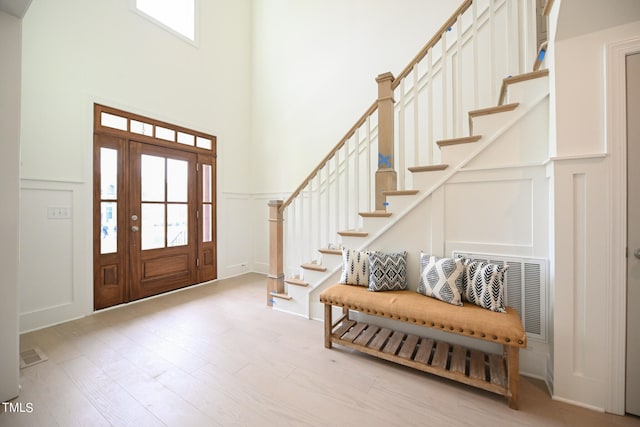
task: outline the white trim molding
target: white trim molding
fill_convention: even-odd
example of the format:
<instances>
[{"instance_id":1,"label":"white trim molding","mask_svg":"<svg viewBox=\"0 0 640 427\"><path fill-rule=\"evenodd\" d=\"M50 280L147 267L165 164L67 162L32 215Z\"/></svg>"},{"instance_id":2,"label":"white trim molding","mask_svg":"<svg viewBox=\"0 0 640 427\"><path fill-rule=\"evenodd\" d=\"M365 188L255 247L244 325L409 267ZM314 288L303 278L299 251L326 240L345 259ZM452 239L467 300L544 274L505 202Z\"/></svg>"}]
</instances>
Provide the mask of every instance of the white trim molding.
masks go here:
<instances>
[{"instance_id":1,"label":"white trim molding","mask_svg":"<svg viewBox=\"0 0 640 427\"><path fill-rule=\"evenodd\" d=\"M608 397L605 408L607 412L621 415L625 414L626 325L626 266L627 224L627 188L626 115L626 63L625 59L627 55L640 52L640 36L623 41L607 44L605 50L605 107L605 140L606 150L610 156L610 166L611 186L610 190L611 204L610 240L611 268L610 274L611 286L610 298L608 302L609 312L609 358Z\"/></svg>"}]
</instances>

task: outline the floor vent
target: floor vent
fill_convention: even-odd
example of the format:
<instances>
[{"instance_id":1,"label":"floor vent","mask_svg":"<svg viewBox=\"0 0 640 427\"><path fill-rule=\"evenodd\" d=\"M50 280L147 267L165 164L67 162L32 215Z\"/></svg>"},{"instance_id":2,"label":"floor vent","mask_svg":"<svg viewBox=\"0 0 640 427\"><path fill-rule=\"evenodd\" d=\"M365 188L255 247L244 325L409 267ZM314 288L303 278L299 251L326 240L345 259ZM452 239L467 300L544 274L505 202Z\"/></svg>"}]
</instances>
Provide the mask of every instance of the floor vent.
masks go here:
<instances>
[{"instance_id":1,"label":"floor vent","mask_svg":"<svg viewBox=\"0 0 640 427\"><path fill-rule=\"evenodd\" d=\"M48 360L48 357L37 347L29 349L20 352L20 368L23 369Z\"/></svg>"}]
</instances>

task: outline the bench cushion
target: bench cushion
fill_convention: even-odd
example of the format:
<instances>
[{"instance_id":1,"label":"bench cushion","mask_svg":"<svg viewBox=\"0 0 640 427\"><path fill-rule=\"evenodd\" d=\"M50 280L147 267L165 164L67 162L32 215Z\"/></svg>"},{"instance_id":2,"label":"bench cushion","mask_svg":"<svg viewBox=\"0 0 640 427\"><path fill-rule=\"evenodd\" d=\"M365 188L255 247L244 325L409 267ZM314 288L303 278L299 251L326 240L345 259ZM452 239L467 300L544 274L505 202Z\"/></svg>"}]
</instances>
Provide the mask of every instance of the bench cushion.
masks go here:
<instances>
[{"instance_id":1,"label":"bench cushion","mask_svg":"<svg viewBox=\"0 0 640 427\"><path fill-rule=\"evenodd\" d=\"M526 344L526 334L518 313L510 307L506 307L506 313L493 312L467 302L464 306L456 306L422 295L410 290L379 292L371 292L366 288L340 284L336 284L324 290L320 295L320 302L353 310L368 314L416 324L489 341L505 345L525 348Z\"/></svg>"}]
</instances>

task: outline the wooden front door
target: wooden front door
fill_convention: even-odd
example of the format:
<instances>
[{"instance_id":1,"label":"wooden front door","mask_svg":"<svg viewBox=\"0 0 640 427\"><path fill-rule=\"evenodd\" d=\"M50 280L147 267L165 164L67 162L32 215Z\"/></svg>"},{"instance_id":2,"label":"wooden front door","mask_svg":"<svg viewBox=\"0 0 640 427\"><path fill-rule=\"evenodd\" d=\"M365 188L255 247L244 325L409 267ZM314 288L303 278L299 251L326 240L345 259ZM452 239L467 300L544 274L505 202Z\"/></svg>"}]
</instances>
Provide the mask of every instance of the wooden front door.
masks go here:
<instances>
[{"instance_id":1,"label":"wooden front door","mask_svg":"<svg viewBox=\"0 0 640 427\"><path fill-rule=\"evenodd\" d=\"M97 105L94 150L94 308L99 309L177 289L216 278L215 205L215 152L214 137L191 134L180 128L173 132L174 141L170 141L169 125L134 116L120 123L101 114L106 111L124 119L125 113ZM182 147L188 139L184 135L192 135L193 146ZM158 137L156 126L164 130L164 139ZM143 127L133 128L139 123L147 124L151 129ZM130 129L141 129L141 134L136 134Z\"/></svg>"},{"instance_id":2,"label":"wooden front door","mask_svg":"<svg viewBox=\"0 0 640 427\"><path fill-rule=\"evenodd\" d=\"M129 145L130 206L128 220L131 283L130 296L132 300L142 298L196 283L196 237L197 212L196 207L196 155L132 141Z\"/></svg>"}]
</instances>

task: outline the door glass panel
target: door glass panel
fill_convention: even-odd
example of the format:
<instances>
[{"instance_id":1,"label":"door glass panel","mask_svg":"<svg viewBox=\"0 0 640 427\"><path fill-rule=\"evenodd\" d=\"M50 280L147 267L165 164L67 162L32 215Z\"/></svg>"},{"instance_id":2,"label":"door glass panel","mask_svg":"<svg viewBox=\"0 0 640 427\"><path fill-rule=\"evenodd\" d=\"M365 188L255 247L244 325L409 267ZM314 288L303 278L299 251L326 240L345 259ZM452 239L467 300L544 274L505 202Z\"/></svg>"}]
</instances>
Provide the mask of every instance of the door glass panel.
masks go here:
<instances>
[{"instance_id":1,"label":"door glass panel","mask_svg":"<svg viewBox=\"0 0 640 427\"><path fill-rule=\"evenodd\" d=\"M116 253L117 251L117 202L101 202L101 254Z\"/></svg>"},{"instance_id":2,"label":"door glass panel","mask_svg":"<svg viewBox=\"0 0 640 427\"><path fill-rule=\"evenodd\" d=\"M142 201L165 201L165 159L166 158L148 155L141 155L141 179Z\"/></svg>"},{"instance_id":3,"label":"door glass panel","mask_svg":"<svg viewBox=\"0 0 640 427\"><path fill-rule=\"evenodd\" d=\"M117 177L118 155L117 150L108 148L100 148L100 169L101 199L106 199L113 200L117 199Z\"/></svg>"},{"instance_id":4,"label":"door glass panel","mask_svg":"<svg viewBox=\"0 0 640 427\"><path fill-rule=\"evenodd\" d=\"M165 204L159 204L143 203L141 209L141 246L142 250L145 250L165 247Z\"/></svg>"},{"instance_id":5,"label":"door glass panel","mask_svg":"<svg viewBox=\"0 0 640 427\"><path fill-rule=\"evenodd\" d=\"M212 204L203 204L203 242L212 242Z\"/></svg>"},{"instance_id":6,"label":"door glass panel","mask_svg":"<svg viewBox=\"0 0 640 427\"><path fill-rule=\"evenodd\" d=\"M212 197L212 186L211 184L212 166L204 163L203 168L203 195L202 193L203 202L209 203L213 201L211 199Z\"/></svg>"},{"instance_id":7,"label":"door glass panel","mask_svg":"<svg viewBox=\"0 0 640 427\"><path fill-rule=\"evenodd\" d=\"M172 202L187 202L188 184L188 162L183 160L167 159L167 190L168 194L167 201Z\"/></svg>"},{"instance_id":8,"label":"door glass panel","mask_svg":"<svg viewBox=\"0 0 640 427\"><path fill-rule=\"evenodd\" d=\"M168 210L167 215L167 237L168 247L188 245L188 204L169 204L167 207Z\"/></svg>"}]
</instances>

